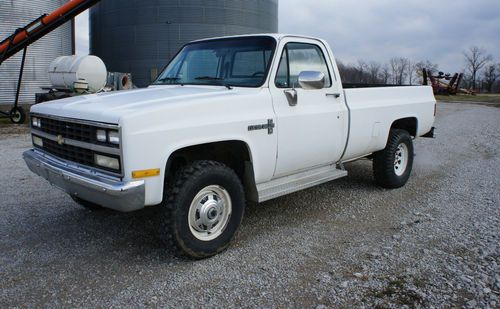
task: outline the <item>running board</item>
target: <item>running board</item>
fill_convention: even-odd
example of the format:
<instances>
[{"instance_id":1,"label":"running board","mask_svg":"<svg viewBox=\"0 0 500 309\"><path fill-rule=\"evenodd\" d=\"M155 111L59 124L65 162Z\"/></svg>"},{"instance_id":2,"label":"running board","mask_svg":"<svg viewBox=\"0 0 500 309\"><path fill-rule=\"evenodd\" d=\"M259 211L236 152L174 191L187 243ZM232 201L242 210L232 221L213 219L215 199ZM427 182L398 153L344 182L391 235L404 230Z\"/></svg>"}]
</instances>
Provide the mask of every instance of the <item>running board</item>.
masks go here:
<instances>
[{"instance_id":1,"label":"running board","mask_svg":"<svg viewBox=\"0 0 500 309\"><path fill-rule=\"evenodd\" d=\"M257 185L258 197L259 202L261 202L276 198L291 193L308 188L336 179L347 176L347 171L336 168L336 165L329 165L327 166L323 166L288 176L283 177L264 183Z\"/></svg>"}]
</instances>

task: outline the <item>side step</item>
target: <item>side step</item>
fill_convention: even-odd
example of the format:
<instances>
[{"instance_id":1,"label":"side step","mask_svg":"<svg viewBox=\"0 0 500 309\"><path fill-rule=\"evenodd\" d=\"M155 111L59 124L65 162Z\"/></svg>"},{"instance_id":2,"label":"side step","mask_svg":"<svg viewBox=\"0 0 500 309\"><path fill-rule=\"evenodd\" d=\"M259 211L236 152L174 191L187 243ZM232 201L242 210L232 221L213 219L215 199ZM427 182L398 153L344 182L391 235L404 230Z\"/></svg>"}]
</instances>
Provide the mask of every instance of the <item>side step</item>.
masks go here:
<instances>
[{"instance_id":1,"label":"side step","mask_svg":"<svg viewBox=\"0 0 500 309\"><path fill-rule=\"evenodd\" d=\"M301 172L296 174L275 179L268 182L257 185L258 196L259 202L267 201L268 200L291 193L318 185L332 180L347 176L347 171L337 168L336 165L328 165Z\"/></svg>"}]
</instances>

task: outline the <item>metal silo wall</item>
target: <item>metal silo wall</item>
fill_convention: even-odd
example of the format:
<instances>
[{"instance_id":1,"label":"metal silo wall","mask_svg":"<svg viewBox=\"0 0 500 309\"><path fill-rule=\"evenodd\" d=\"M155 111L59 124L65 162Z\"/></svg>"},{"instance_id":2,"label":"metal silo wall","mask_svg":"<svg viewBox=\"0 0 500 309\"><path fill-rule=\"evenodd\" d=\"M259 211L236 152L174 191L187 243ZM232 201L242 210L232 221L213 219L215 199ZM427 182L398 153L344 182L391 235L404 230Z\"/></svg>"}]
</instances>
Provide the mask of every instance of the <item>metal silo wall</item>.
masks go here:
<instances>
[{"instance_id":1,"label":"metal silo wall","mask_svg":"<svg viewBox=\"0 0 500 309\"><path fill-rule=\"evenodd\" d=\"M73 50L73 43L72 28L71 21L67 23L28 47L25 67L20 95L20 103L34 103L35 99L35 93L42 91L41 87L49 87L50 85L47 72L51 61L60 56L65 55L71 55ZM0 41L13 33L16 29L22 27L43 14L51 12L68 1L62 0L55 0L51 1L43 0L18 0L14 1L0 1ZM22 51L0 65L0 104L12 104L14 101L22 55Z\"/></svg>"},{"instance_id":2,"label":"metal silo wall","mask_svg":"<svg viewBox=\"0 0 500 309\"><path fill-rule=\"evenodd\" d=\"M154 74L160 71L176 53L182 45L190 41L203 38L230 35L254 33L267 33L278 32L278 0L150 0L146 1L130 0L107 0L101 2L92 8L90 12L90 53L102 57L109 71L128 72L132 73L135 84L142 87L149 85Z\"/></svg>"}]
</instances>

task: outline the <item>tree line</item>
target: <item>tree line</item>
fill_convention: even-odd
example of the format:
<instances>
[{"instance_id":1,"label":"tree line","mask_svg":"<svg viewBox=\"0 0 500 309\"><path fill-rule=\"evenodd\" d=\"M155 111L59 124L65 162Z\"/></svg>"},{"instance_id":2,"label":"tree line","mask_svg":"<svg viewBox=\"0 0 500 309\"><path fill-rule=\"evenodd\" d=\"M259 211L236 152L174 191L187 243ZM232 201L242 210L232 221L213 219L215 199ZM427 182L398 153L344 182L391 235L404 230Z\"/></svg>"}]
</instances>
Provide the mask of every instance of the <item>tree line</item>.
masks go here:
<instances>
[{"instance_id":1,"label":"tree line","mask_svg":"<svg viewBox=\"0 0 500 309\"><path fill-rule=\"evenodd\" d=\"M347 64L341 61L337 60L340 73L344 83L390 84L399 85L417 85L422 83L422 71L425 67L432 74L438 74L439 70L439 65L427 60L416 61L403 57L394 57L384 63L373 61L358 60L356 64ZM464 60L464 68L456 71L464 73L464 78L460 86L461 88L472 89L482 92L500 92L500 63L495 63L492 56L485 50L476 46L472 46L467 50L463 52ZM456 72L448 72L452 74Z\"/></svg>"}]
</instances>

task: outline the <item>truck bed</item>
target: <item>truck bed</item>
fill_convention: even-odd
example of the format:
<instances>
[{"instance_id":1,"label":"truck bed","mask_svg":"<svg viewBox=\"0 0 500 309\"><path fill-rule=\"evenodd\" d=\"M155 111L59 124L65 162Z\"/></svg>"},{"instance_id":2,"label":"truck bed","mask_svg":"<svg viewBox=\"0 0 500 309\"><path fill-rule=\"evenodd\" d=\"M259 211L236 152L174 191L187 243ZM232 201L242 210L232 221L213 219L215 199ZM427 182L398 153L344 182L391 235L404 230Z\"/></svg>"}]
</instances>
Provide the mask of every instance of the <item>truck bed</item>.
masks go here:
<instances>
[{"instance_id":1,"label":"truck bed","mask_svg":"<svg viewBox=\"0 0 500 309\"><path fill-rule=\"evenodd\" d=\"M346 102L350 111L350 118L348 146L344 155L345 159L361 157L382 149L385 147L391 125L395 120L405 118L413 118L418 119L416 137L421 136L427 133L431 130L434 119L435 98L431 87L427 86L387 86L385 87L369 87L344 89Z\"/></svg>"}]
</instances>

